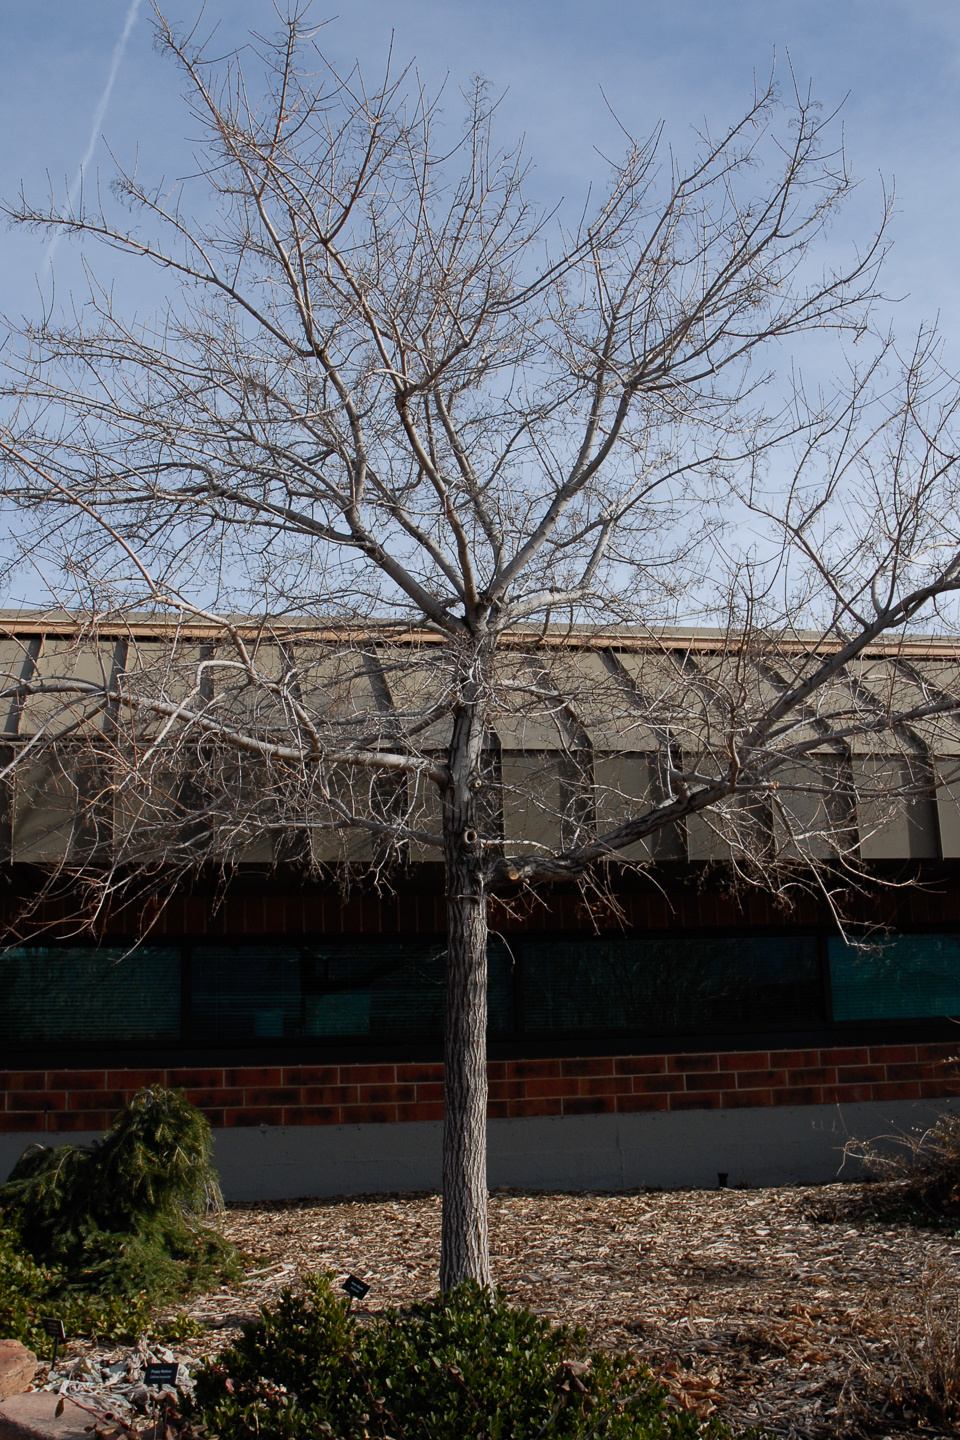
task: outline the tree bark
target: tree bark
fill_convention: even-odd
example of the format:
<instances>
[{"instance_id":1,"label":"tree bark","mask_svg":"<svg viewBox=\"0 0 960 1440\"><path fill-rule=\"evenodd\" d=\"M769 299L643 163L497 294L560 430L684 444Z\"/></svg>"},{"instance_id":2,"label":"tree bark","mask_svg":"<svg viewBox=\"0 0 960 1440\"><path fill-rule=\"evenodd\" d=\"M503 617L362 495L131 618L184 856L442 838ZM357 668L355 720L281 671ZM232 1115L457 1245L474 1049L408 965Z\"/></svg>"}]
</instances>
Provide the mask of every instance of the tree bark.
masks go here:
<instances>
[{"instance_id":1,"label":"tree bark","mask_svg":"<svg viewBox=\"0 0 960 1440\"><path fill-rule=\"evenodd\" d=\"M443 1190L440 1284L443 1292L468 1279L490 1286L487 1216L486 1141L487 918L482 837L478 827L478 792L482 785L481 762L485 727L480 707L468 702L456 713L449 760L451 779L444 803L444 841L447 894L447 976L444 1083Z\"/></svg>"}]
</instances>

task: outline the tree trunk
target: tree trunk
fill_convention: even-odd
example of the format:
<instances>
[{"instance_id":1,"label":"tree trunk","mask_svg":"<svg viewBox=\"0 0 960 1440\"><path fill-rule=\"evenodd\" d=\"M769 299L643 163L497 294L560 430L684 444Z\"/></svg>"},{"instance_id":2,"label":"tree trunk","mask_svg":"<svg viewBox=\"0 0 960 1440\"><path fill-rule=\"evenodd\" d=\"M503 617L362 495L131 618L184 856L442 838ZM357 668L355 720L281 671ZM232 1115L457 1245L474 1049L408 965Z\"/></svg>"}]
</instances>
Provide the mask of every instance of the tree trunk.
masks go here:
<instances>
[{"instance_id":1,"label":"tree trunk","mask_svg":"<svg viewBox=\"0 0 960 1440\"><path fill-rule=\"evenodd\" d=\"M478 829L478 791L482 783L481 767L484 727L479 709L469 704L456 715L450 749L451 782L444 800L444 839L447 898L447 983L445 1041L443 1157L443 1195L440 1284L444 1291L468 1279L490 1286L487 1220L486 1135L487 922L482 837Z\"/></svg>"}]
</instances>

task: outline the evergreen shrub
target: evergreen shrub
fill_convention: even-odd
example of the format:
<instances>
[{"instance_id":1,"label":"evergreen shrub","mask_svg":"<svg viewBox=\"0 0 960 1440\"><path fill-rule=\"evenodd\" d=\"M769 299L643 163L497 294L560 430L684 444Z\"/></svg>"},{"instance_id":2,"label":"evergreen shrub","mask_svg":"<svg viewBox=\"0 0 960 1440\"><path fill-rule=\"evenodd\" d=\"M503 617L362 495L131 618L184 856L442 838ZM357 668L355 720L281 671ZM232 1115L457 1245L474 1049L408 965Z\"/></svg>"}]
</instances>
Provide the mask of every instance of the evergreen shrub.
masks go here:
<instances>
[{"instance_id":1,"label":"evergreen shrub","mask_svg":"<svg viewBox=\"0 0 960 1440\"><path fill-rule=\"evenodd\" d=\"M0 1222L0 1336L17 1339L43 1358L49 1356L52 1342L42 1328L41 1317L52 1315L63 1320L67 1335L93 1335L112 1341L131 1341L149 1328L149 1307L146 1297L138 1294L101 1296L70 1291L66 1275L57 1269L39 1265L24 1251L17 1232L10 1225Z\"/></svg>"},{"instance_id":2,"label":"evergreen shrub","mask_svg":"<svg viewBox=\"0 0 960 1440\"><path fill-rule=\"evenodd\" d=\"M275 1308L264 1308L258 1321L245 1324L239 1340L199 1372L196 1383L197 1416L206 1431L227 1440L306 1440L324 1436L344 1440L510 1440L683 1440L728 1434L721 1423L669 1408L667 1393L631 1356L586 1355L584 1330L557 1326L470 1283L410 1311L389 1311L362 1325L349 1313L347 1302L331 1290L329 1276L313 1276L301 1294L284 1293Z\"/></svg>"},{"instance_id":3,"label":"evergreen shrub","mask_svg":"<svg viewBox=\"0 0 960 1440\"><path fill-rule=\"evenodd\" d=\"M222 1200L211 1158L211 1132L205 1117L178 1092L156 1088L143 1090L116 1117L101 1141L89 1146L27 1147L0 1193L0 1204L18 1245L37 1265L57 1272L71 1291L121 1296L141 1293L153 1301L201 1287L237 1273L235 1251L206 1221L210 1213L222 1211Z\"/></svg>"}]
</instances>

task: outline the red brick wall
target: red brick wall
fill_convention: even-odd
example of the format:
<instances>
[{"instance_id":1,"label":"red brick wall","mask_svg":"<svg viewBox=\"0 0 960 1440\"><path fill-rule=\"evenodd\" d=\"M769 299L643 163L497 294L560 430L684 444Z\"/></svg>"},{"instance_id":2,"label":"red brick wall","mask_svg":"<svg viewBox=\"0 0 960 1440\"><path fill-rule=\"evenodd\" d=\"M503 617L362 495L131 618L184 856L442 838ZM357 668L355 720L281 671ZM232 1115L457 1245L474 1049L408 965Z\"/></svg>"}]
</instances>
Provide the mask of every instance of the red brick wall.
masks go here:
<instances>
[{"instance_id":1,"label":"red brick wall","mask_svg":"<svg viewBox=\"0 0 960 1440\"><path fill-rule=\"evenodd\" d=\"M666 1111L948 1097L957 1093L960 1083L955 1044L904 1044L851 1048L498 1061L490 1062L490 1118ZM0 1131L105 1130L114 1112L140 1088L151 1083L183 1088L216 1127L302 1125L436 1120L442 1118L442 1067L439 1063L142 1069L53 1070L0 1072Z\"/></svg>"}]
</instances>

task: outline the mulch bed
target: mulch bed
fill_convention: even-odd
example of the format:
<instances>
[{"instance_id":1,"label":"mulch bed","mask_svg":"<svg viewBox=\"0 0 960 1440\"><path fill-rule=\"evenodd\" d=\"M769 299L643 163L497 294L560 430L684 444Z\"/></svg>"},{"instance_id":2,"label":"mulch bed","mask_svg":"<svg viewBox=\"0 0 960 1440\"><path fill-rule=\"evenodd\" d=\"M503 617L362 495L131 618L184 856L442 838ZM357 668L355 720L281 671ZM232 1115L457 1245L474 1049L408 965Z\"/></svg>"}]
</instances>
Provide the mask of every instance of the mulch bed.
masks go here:
<instances>
[{"instance_id":1,"label":"mulch bed","mask_svg":"<svg viewBox=\"0 0 960 1440\"><path fill-rule=\"evenodd\" d=\"M864 1218L854 1186L757 1190L551 1194L498 1190L490 1200L491 1247L496 1281L510 1299L556 1321L584 1325L593 1346L633 1351L666 1381L678 1405L798 1440L844 1435L895 1436L959 1433L918 1417L909 1400L889 1398L903 1369L903 1337L920 1337L925 1282L942 1295L960 1295L960 1239L903 1225L890 1228ZM238 1325L309 1271L329 1270L341 1281L349 1272L370 1282L370 1294L353 1308L361 1316L424 1299L436 1291L441 1201L430 1193L231 1206L224 1229L250 1259L245 1282L193 1301L185 1312L207 1326L206 1336L174 1347L188 1363L227 1344Z\"/></svg>"},{"instance_id":2,"label":"mulch bed","mask_svg":"<svg viewBox=\"0 0 960 1440\"><path fill-rule=\"evenodd\" d=\"M667 1192L544 1194L500 1190L490 1197L490 1231L495 1279L510 1299L554 1320L585 1326L593 1346L634 1351L663 1377L680 1400L703 1413L715 1411L736 1426L756 1425L783 1436L920 1433L917 1421L901 1407L881 1412L899 1361L890 1326L918 1324L924 1274L955 1290L960 1276L960 1240L907 1226L883 1228L860 1217L851 1186ZM231 1207L226 1232L254 1260L246 1284L193 1303L188 1313L220 1329L219 1338L307 1271L319 1269L366 1278L373 1288L355 1310L362 1314L410 1303L436 1292L441 1204L437 1195L412 1194Z\"/></svg>"}]
</instances>

